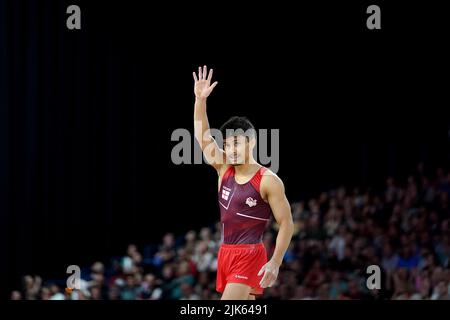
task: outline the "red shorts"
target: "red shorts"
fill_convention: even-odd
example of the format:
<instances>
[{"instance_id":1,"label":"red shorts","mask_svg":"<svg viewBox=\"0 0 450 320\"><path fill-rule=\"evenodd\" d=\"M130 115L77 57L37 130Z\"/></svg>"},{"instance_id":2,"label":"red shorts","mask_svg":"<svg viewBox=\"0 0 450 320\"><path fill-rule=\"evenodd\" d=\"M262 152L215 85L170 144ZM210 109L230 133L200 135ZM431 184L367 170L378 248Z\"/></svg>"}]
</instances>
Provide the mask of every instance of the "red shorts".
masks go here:
<instances>
[{"instance_id":1,"label":"red shorts","mask_svg":"<svg viewBox=\"0 0 450 320\"><path fill-rule=\"evenodd\" d=\"M259 283L264 275L262 273L259 277L257 274L265 263L267 263L267 254L263 243L251 244L223 244L222 242L218 254L217 271L216 286L216 290L221 293L223 292L227 283L242 283L252 287L251 294L255 295L259 295L263 293L263 288L260 287Z\"/></svg>"}]
</instances>

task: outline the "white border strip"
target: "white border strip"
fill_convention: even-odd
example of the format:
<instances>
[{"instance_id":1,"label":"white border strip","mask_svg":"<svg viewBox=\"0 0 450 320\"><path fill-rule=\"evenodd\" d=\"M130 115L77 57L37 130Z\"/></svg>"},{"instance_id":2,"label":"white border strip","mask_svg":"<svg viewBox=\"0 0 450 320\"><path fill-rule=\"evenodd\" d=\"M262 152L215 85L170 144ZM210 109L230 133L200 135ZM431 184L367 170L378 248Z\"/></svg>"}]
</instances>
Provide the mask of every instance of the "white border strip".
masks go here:
<instances>
[{"instance_id":1,"label":"white border strip","mask_svg":"<svg viewBox=\"0 0 450 320\"><path fill-rule=\"evenodd\" d=\"M260 220L265 221L269 221L269 219L265 219L252 216L242 214L238 212L236 212L237 215L242 216L249 218Z\"/></svg>"}]
</instances>

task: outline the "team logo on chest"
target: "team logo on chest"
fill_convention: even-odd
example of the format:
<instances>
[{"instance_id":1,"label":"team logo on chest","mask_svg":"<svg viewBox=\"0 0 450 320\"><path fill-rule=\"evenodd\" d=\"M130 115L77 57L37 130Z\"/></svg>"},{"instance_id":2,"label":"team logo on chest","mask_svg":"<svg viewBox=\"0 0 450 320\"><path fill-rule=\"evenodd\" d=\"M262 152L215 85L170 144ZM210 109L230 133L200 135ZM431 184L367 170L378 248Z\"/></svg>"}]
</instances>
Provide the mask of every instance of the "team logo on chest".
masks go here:
<instances>
[{"instance_id":1,"label":"team logo on chest","mask_svg":"<svg viewBox=\"0 0 450 320\"><path fill-rule=\"evenodd\" d=\"M221 194L222 199L226 200L227 201L230 195L230 191L232 190L224 186L222 189L222 196Z\"/></svg>"},{"instance_id":2,"label":"team logo on chest","mask_svg":"<svg viewBox=\"0 0 450 320\"><path fill-rule=\"evenodd\" d=\"M236 191L232 189L225 186L222 186L222 190L219 197L219 204L228 211L228 207L229 209L230 204L235 192Z\"/></svg>"},{"instance_id":3,"label":"team logo on chest","mask_svg":"<svg viewBox=\"0 0 450 320\"><path fill-rule=\"evenodd\" d=\"M257 202L257 200L250 197L249 196L246 200L246 204L250 207L252 207L256 206Z\"/></svg>"}]
</instances>

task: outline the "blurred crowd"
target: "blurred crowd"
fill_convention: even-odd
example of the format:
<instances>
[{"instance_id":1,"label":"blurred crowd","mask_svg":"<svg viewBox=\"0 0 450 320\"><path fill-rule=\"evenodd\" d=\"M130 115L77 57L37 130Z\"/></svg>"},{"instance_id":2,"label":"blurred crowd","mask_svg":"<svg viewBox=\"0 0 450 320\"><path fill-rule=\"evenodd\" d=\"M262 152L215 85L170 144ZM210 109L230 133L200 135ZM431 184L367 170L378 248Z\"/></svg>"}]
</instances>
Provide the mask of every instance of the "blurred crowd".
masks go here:
<instances>
[{"instance_id":1,"label":"blurred crowd","mask_svg":"<svg viewBox=\"0 0 450 320\"><path fill-rule=\"evenodd\" d=\"M321 194L306 201L292 203L292 212L295 225L295 233L284 259L277 282L257 299L303 300L308 299L420 299L443 300L450 299L450 210L449 206L450 186L450 173L440 168L433 172L425 174L423 165L419 164L416 170L404 182L388 178L384 187L380 190L341 187ZM205 299L209 300L220 299L220 294L215 291L215 279L217 267L217 254L221 237L220 222L197 231L192 230L178 237L171 233L165 234L160 243L139 248L131 244L124 255L112 258L108 263L96 262L82 272L81 290L65 291L66 281L44 281L38 276L23 276L23 287L19 290L11 292L11 299L47 300L82 299L132 300L137 299ZM269 258L274 250L277 228L276 222L271 220L263 239ZM371 273L366 273L369 265L378 265L381 271L380 289L368 289L367 280Z\"/></svg>"}]
</instances>

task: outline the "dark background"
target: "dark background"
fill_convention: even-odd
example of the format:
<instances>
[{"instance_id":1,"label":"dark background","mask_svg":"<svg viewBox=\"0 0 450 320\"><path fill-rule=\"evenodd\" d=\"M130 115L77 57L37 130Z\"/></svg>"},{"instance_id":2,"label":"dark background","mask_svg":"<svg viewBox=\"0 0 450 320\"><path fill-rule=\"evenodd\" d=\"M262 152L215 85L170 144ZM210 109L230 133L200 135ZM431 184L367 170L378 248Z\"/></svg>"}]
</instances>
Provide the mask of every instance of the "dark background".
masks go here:
<instances>
[{"instance_id":1,"label":"dark background","mask_svg":"<svg viewBox=\"0 0 450 320\"><path fill-rule=\"evenodd\" d=\"M448 103L448 33L443 9L436 5L404 3L390 4L379 2L382 12L382 30L370 31L365 28L367 3L325 2L269 5L257 2L246 5L228 2L213 7L210 3L196 2L190 6L171 3L164 7L141 1L102 2L92 1L21 1L0 1L0 269L2 297L20 285L20 277L25 274L38 274L44 277L64 278L67 265L85 265L112 255L122 255L128 243L142 245L158 241L165 232L181 233L213 223L219 218L216 196L216 174L206 165L175 165L171 163L172 131L180 127L193 131L193 72L200 63L213 67L219 84L208 102L211 126L217 127L232 115L247 115L258 128L280 128L280 176L285 183L289 201L299 200L339 185L381 188L388 175L404 178L421 160L431 167L448 165L450 158ZM81 8L82 30L66 29L66 7L77 3Z\"/></svg>"}]
</instances>

